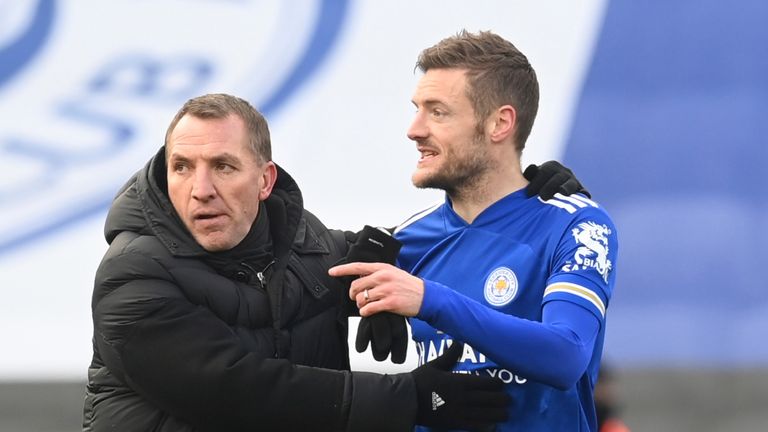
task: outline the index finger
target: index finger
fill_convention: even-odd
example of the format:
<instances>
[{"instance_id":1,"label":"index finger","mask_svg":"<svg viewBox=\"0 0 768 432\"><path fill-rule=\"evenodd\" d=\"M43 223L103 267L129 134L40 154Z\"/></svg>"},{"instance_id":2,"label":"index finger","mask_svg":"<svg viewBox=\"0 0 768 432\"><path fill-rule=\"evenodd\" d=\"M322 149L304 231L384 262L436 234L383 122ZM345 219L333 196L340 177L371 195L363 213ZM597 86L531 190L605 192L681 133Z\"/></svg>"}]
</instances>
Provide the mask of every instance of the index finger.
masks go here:
<instances>
[{"instance_id":1,"label":"index finger","mask_svg":"<svg viewBox=\"0 0 768 432\"><path fill-rule=\"evenodd\" d=\"M388 265L387 264L381 263L375 263L355 262L332 267L328 270L328 274L333 277L346 276L362 276L370 274Z\"/></svg>"}]
</instances>

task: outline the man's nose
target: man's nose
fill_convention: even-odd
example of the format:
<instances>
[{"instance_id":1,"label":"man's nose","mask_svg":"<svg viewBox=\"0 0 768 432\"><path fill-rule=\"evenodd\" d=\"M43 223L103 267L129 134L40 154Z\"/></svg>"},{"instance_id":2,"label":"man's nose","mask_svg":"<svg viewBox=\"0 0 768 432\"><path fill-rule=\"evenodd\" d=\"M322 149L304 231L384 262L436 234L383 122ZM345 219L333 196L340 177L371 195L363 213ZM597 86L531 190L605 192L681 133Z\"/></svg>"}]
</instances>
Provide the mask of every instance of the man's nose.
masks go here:
<instances>
[{"instance_id":1,"label":"man's nose","mask_svg":"<svg viewBox=\"0 0 768 432\"><path fill-rule=\"evenodd\" d=\"M419 111L415 116L407 132L408 138L414 141L425 138L428 134L428 129L424 120L423 116Z\"/></svg>"},{"instance_id":2,"label":"man's nose","mask_svg":"<svg viewBox=\"0 0 768 432\"><path fill-rule=\"evenodd\" d=\"M215 197L216 193L216 190L209 171L204 169L197 169L195 172L192 188L192 197L197 200L203 201L207 201Z\"/></svg>"}]
</instances>

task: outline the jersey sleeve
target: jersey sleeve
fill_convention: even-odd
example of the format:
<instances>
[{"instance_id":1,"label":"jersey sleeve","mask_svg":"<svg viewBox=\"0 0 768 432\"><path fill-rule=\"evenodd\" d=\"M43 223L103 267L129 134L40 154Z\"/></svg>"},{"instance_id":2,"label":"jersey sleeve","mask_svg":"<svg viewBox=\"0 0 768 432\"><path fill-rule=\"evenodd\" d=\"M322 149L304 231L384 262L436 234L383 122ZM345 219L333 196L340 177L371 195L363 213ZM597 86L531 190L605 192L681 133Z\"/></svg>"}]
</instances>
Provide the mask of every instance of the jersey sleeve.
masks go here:
<instances>
[{"instance_id":1,"label":"jersey sleeve","mask_svg":"<svg viewBox=\"0 0 768 432\"><path fill-rule=\"evenodd\" d=\"M469 344L503 367L512 369L527 377L563 390L572 387L583 373L592 355L594 344L601 324L590 312L575 304L566 302L550 302L544 306L542 322L533 321L496 311L456 292L451 288L433 281L425 280L425 293L421 308L417 317L456 339Z\"/></svg>"},{"instance_id":2,"label":"jersey sleeve","mask_svg":"<svg viewBox=\"0 0 768 432\"><path fill-rule=\"evenodd\" d=\"M543 297L543 304L555 300L562 300L578 304L590 311L600 320L604 320L607 306L612 294L615 278L615 271L618 245L616 228L608 215L600 208L589 208L579 212L569 225L556 246L552 264L552 268Z\"/></svg>"}]
</instances>

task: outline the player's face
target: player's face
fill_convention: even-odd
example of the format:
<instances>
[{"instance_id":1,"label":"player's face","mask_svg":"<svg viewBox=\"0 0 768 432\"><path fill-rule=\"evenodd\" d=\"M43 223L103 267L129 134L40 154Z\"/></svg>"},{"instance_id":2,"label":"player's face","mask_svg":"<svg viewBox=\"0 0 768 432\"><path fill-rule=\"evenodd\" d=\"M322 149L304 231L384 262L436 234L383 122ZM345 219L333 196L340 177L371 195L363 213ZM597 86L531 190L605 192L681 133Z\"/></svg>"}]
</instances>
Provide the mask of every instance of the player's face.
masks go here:
<instances>
[{"instance_id":1,"label":"player's face","mask_svg":"<svg viewBox=\"0 0 768 432\"><path fill-rule=\"evenodd\" d=\"M244 123L239 117L231 115L223 119L203 119L187 115L180 120L169 138L167 169L168 191L172 203L182 221L198 243L207 251L219 251L231 249L245 238L258 214L259 202L267 198L274 182L275 168L272 162L260 163L249 147L248 137Z\"/></svg>"},{"instance_id":2,"label":"player's face","mask_svg":"<svg viewBox=\"0 0 768 432\"><path fill-rule=\"evenodd\" d=\"M458 190L471 188L488 172L490 164L487 139L477 122L472 104L467 96L465 71L458 69L430 69L423 75L418 84L412 100L418 111L408 131L408 137L416 142L420 157L412 177L413 184L420 188L435 188L444 190L451 194Z\"/></svg>"}]
</instances>

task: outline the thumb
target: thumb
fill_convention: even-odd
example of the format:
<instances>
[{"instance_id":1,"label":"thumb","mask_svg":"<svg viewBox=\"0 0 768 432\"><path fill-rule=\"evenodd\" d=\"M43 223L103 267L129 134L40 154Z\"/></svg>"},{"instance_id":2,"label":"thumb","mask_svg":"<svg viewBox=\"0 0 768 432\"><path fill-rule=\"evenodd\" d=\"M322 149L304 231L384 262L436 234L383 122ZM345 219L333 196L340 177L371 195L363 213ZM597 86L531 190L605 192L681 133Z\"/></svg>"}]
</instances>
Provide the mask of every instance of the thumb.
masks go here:
<instances>
[{"instance_id":1,"label":"thumb","mask_svg":"<svg viewBox=\"0 0 768 432\"><path fill-rule=\"evenodd\" d=\"M451 346L440 356L429 362L433 367L445 371L450 371L459 359L464 351L464 343L460 342L454 340Z\"/></svg>"},{"instance_id":2,"label":"thumb","mask_svg":"<svg viewBox=\"0 0 768 432\"><path fill-rule=\"evenodd\" d=\"M523 174L524 178L530 181L538 174L539 168L536 164L531 164L524 170Z\"/></svg>"}]
</instances>

